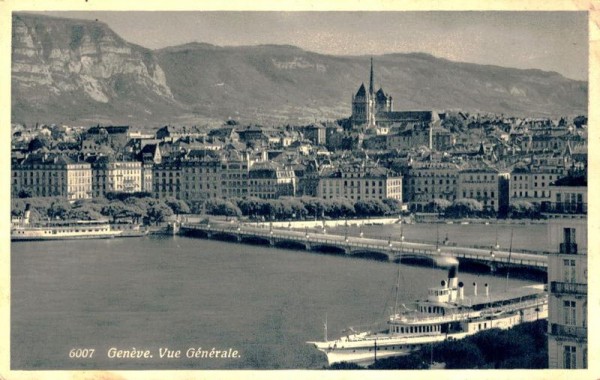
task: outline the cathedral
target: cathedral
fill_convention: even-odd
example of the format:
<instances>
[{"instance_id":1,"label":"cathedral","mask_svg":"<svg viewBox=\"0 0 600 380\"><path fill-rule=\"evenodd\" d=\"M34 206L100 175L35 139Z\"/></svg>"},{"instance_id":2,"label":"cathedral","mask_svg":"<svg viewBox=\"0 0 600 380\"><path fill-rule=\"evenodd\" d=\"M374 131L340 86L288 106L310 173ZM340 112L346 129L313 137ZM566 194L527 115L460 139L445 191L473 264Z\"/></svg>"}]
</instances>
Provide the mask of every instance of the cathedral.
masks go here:
<instances>
[{"instance_id":1,"label":"cathedral","mask_svg":"<svg viewBox=\"0 0 600 380\"><path fill-rule=\"evenodd\" d=\"M378 121L378 115L380 118L384 114L392 111L392 97L384 93L383 89L381 88L374 94L374 79L373 60L371 60L369 90L367 92L363 83L352 99L352 125L365 125L370 128L376 126Z\"/></svg>"},{"instance_id":2,"label":"cathedral","mask_svg":"<svg viewBox=\"0 0 600 380\"><path fill-rule=\"evenodd\" d=\"M363 82L357 92L352 98L352 109L351 122L353 126L358 126L370 128L389 126L395 123L428 124L437 119L437 114L431 111L415 111L393 112L393 100L391 95L385 93L382 88L374 93L374 76L373 61L371 57L369 88L367 92Z\"/></svg>"}]
</instances>

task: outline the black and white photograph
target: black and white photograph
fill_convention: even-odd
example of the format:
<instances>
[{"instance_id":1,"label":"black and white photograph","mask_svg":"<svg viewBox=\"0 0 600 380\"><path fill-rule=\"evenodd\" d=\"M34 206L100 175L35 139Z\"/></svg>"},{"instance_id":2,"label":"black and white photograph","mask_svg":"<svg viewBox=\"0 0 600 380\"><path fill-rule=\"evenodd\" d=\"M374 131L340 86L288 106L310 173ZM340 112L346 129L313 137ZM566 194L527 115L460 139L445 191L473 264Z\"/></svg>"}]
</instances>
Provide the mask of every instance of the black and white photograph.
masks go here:
<instances>
[{"instance_id":1,"label":"black and white photograph","mask_svg":"<svg viewBox=\"0 0 600 380\"><path fill-rule=\"evenodd\" d=\"M451 377L463 370L479 370L472 375L485 376L500 370L527 370L528 378L544 378L552 368L566 378L593 369L594 351L588 365L588 324L597 302L588 310L588 185L589 115L591 34L599 32L586 2L567 9L476 10L318 9L123 9L85 8L86 0L73 7L17 7L14 1L3 13L11 31L9 46L10 91L6 85L6 150L6 215L10 203L10 243L5 242L8 369L27 379L63 371L120 371L121 380L145 371L255 370L309 370L306 375L318 377L321 370L353 376L374 375L379 370L411 371L409 375Z\"/></svg>"}]
</instances>

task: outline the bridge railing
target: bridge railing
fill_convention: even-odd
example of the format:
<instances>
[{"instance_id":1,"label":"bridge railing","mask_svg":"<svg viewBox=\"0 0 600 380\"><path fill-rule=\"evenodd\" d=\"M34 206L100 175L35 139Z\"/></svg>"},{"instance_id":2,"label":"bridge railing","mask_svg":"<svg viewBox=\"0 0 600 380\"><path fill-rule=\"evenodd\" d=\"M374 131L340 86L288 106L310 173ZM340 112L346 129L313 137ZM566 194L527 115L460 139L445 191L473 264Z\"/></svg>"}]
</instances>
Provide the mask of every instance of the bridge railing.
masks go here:
<instances>
[{"instance_id":1,"label":"bridge railing","mask_svg":"<svg viewBox=\"0 0 600 380\"><path fill-rule=\"evenodd\" d=\"M399 257L412 254L416 255L434 257L439 257L447 255L447 253L442 253L435 249L407 247L403 245L405 243L394 241L381 241L381 243L366 243L353 240L358 237L353 237L347 240L341 235L334 235L340 237L335 239L322 237L318 234L312 233L307 235L297 231L293 233L287 232L284 234L277 230L254 229L250 230L245 229L238 226L225 227L210 227L206 225L196 225L184 224L181 228L196 230L200 230L213 233L221 233L231 235L243 236L292 241L300 243L307 243L328 245L340 248L360 248L371 249L394 256ZM512 257L503 257L499 256L490 258L484 254L452 251L450 254L455 257L495 263L540 267L547 268L547 258L542 255L539 260L519 258L518 253L514 252Z\"/></svg>"}]
</instances>

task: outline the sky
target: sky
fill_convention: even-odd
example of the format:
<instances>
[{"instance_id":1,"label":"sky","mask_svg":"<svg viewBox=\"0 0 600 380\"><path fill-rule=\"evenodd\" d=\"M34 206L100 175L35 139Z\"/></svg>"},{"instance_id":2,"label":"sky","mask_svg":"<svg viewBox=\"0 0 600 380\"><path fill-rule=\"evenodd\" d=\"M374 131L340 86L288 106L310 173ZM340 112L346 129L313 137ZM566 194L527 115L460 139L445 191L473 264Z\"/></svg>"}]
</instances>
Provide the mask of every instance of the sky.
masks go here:
<instances>
[{"instance_id":1,"label":"sky","mask_svg":"<svg viewBox=\"0 0 600 380\"><path fill-rule=\"evenodd\" d=\"M104 22L127 41L153 49L193 42L202 42L222 46L269 44L288 44L319 53L338 55L377 55L391 53L422 52L449 60L527 69L555 71L571 79L587 80L588 66L588 21L586 12L564 11L560 12L489 11L479 12L469 11L447 12L432 11L412 12L242 12L211 11L164 12L115 11L109 12L62 11L58 12L37 12L52 16L98 20Z\"/></svg>"}]
</instances>

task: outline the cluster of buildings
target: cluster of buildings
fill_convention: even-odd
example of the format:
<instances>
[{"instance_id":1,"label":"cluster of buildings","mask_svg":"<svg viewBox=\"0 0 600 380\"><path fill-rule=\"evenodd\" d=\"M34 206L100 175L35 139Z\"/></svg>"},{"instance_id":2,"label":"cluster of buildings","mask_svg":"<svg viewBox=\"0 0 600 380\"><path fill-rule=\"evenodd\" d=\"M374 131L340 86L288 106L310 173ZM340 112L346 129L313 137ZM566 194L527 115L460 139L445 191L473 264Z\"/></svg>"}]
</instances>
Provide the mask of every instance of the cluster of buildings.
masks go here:
<instances>
[{"instance_id":1,"label":"cluster of buildings","mask_svg":"<svg viewBox=\"0 0 600 380\"><path fill-rule=\"evenodd\" d=\"M60 126L13 127L12 196L58 196L73 200L104 196L114 192L146 192L157 198L173 197L184 200L251 197L274 199L284 196L310 196L328 199L343 197L353 201L392 198L401 201L414 211L428 210L433 203L472 199L491 212L506 212L510 204L521 203L535 204L549 212L569 211L573 208L587 209L587 193L580 189L586 187L566 183L564 177L585 177L587 169L587 127L585 118L555 120L467 114L462 112L444 113L433 111L393 111L393 98L381 89L375 91L372 61L368 89L362 84L352 99L352 114L348 119L302 126L266 127L255 125L242 126L232 120L217 128L177 126L166 125L152 133L133 132L128 126L94 126L89 128Z\"/></svg>"}]
</instances>

